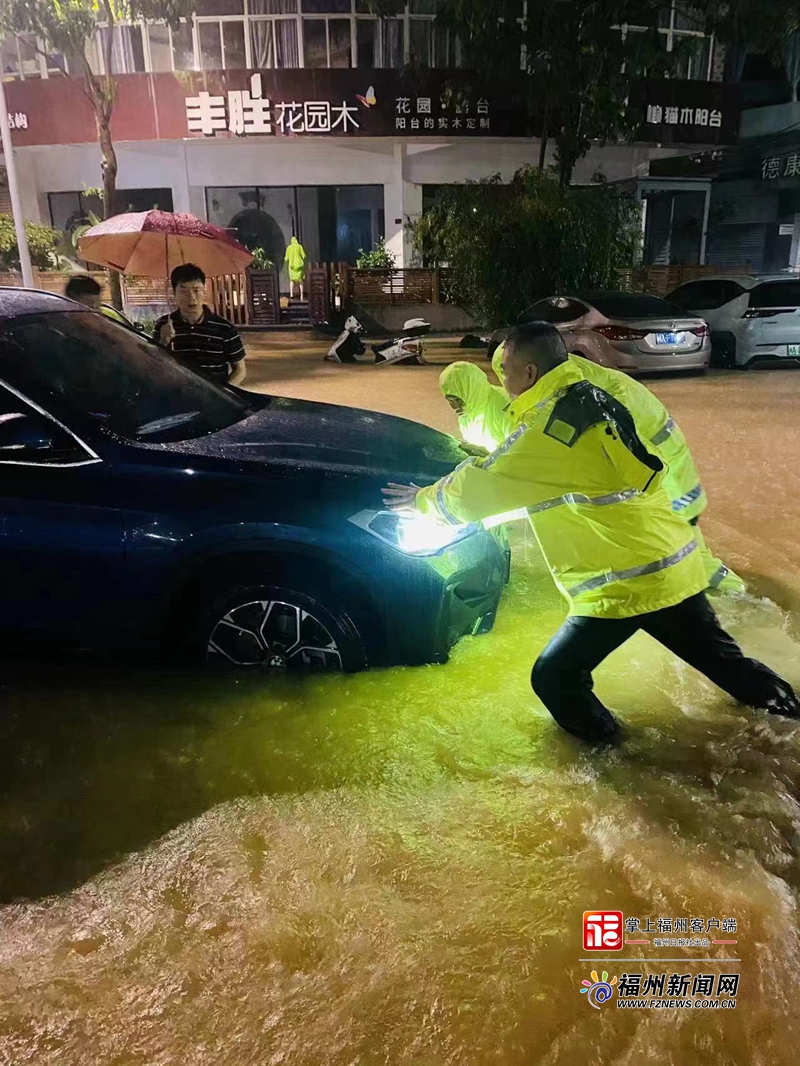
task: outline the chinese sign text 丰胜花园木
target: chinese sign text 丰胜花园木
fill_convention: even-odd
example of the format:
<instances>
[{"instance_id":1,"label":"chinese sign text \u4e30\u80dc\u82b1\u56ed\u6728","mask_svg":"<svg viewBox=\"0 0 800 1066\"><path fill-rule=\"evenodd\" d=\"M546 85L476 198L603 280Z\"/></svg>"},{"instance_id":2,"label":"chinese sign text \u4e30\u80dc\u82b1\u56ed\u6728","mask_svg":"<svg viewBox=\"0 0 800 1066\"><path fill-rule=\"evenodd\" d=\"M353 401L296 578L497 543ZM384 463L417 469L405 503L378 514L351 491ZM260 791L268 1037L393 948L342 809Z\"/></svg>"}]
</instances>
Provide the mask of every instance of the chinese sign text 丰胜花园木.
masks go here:
<instances>
[{"instance_id":1,"label":"chinese sign text \u4e30\u80dc\u82b1\u56ed\u6728","mask_svg":"<svg viewBox=\"0 0 800 1066\"><path fill-rule=\"evenodd\" d=\"M237 136L256 135L330 134L451 133L466 135L491 132L490 103L483 97L475 101L462 97L451 100L428 96L395 96L392 110L393 125L384 129L388 115L382 115L383 122L375 123L373 118L364 129L364 120L374 103L374 98L356 97L365 104L365 110L344 100L340 103L327 100L272 100L264 96L261 73L251 75L249 90L230 90L224 95L202 91L185 99L188 132L205 136L228 132Z\"/></svg>"}]
</instances>

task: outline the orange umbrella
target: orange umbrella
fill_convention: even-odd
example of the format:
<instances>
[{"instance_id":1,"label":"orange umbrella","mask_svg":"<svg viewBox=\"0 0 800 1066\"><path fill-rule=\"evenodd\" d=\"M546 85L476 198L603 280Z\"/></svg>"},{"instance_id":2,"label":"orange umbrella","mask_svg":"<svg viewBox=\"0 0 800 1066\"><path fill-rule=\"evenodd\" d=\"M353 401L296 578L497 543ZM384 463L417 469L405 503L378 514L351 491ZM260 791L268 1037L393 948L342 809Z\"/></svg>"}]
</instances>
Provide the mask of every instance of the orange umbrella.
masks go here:
<instances>
[{"instance_id":1,"label":"orange umbrella","mask_svg":"<svg viewBox=\"0 0 800 1066\"><path fill-rule=\"evenodd\" d=\"M242 272L252 261L252 254L225 230L191 215L151 210L150 211L117 215L87 230L78 242L81 257L90 262L104 265L126 274L166 279L177 265L194 263L209 277Z\"/></svg>"}]
</instances>

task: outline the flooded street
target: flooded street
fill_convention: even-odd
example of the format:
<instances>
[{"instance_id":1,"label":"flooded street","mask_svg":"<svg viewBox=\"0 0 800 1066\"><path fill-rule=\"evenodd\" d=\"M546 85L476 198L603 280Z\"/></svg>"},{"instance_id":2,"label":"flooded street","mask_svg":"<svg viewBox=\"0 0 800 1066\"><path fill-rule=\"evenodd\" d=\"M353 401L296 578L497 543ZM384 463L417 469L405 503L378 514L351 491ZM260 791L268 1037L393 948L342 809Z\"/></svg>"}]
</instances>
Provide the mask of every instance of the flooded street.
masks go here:
<instances>
[{"instance_id":1,"label":"flooded street","mask_svg":"<svg viewBox=\"0 0 800 1066\"><path fill-rule=\"evenodd\" d=\"M2 681L0 839L0 1060L1 1066L374 1066L459 1064L788 1066L797 1061L795 1026L800 980L797 900L800 884L800 725L743 709L642 633L610 657L596 674L598 692L624 723L629 737L617 751L593 752L559 731L530 691L529 668L566 611L529 533L517 527L511 581L493 632L461 641L447 665L311 678L210 677L143 670L21 667ZM746 578L752 593L713 601L725 625L745 647L800 687L800 509L796 491L800 451L800 371L785 370L648 381L679 422L693 448L711 503L701 523L711 548ZM597 908L645 918L734 918L735 946L626 948L620 955L666 962L599 965L618 977L623 972L742 973L735 1011L593 1010L578 990L594 964L582 962L582 912ZM319 351L265 340L259 351L284 344L283 350L251 360L248 382L255 388L396 412L453 432L456 424L435 386L439 367L343 368L321 364Z\"/></svg>"}]
</instances>

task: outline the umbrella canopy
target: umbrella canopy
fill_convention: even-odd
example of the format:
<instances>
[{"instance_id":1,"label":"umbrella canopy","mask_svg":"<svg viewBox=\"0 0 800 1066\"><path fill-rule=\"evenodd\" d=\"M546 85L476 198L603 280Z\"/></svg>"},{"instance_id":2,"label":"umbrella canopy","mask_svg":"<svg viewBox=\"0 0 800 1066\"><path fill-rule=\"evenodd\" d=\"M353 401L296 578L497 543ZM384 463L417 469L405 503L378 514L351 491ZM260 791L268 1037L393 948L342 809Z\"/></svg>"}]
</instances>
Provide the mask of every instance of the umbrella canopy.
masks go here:
<instances>
[{"instance_id":1,"label":"umbrella canopy","mask_svg":"<svg viewBox=\"0 0 800 1066\"><path fill-rule=\"evenodd\" d=\"M242 272L252 261L251 253L223 229L187 214L151 211L117 215L89 229L78 241L80 254L85 260L112 268L126 274L166 279L177 265L195 263L208 277Z\"/></svg>"}]
</instances>

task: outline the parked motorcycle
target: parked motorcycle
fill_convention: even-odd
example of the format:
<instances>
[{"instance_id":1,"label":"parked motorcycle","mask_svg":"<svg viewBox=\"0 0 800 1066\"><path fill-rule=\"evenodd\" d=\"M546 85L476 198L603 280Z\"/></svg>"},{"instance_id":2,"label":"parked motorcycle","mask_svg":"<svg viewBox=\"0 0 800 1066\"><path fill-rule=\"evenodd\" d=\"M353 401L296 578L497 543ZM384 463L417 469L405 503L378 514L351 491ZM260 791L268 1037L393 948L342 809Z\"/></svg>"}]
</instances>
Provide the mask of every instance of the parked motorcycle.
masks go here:
<instances>
[{"instance_id":1,"label":"parked motorcycle","mask_svg":"<svg viewBox=\"0 0 800 1066\"><path fill-rule=\"evenodd\" d=\"M368 355L366 346L360 338L359 334L363 333L363 328L354 316L349 316L345 322L345 328L333 344L324 358L329 361L341 363L371 363L375 360Z\"/></svg>"},{"instance_id":2,"label":"parked motorcycle","mask_svg":"<svg viewBox=\"0 0 800 1066\"><path fill-rule=\"evenodd\" d=\"M425 365L422 337L430 331L430 323L420 318L407 320L404 324L402 333L397 337L371 345L373 356L366 355L367 349L359 335L363 332L363 327L353 315L346 320L344 330L331 347L324 359L340 363L373 363L377 365Z\"/></svg>"}]
</instances>

